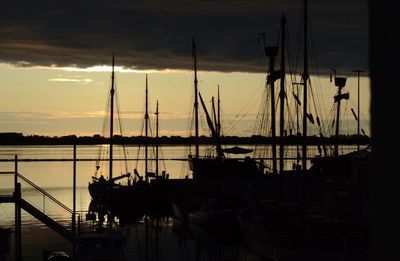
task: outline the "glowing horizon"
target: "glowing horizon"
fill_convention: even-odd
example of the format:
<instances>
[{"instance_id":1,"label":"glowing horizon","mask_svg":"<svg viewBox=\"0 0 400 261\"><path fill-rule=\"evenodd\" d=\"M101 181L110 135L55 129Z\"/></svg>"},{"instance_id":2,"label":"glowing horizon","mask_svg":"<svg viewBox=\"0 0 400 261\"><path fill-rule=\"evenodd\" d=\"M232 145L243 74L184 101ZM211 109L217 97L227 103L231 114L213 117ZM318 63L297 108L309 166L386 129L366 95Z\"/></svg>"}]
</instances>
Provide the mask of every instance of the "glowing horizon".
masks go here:
<instances>
[{"instance_id":1,"label":"glowing horizon","mask_svg":"<svg viewBox=\"0 0 400 261\"><path fill-rule=\"evenodd\" d=\"M0 63L0 71L3 82L2 95L0 99L0 132L12 132L50 136L81 135L90 136L101 132L105 114L110 83L110 66L102 66L89 69L40 67L17 67ZM115 83L118 91L116 99L120 107L121 118L127 135L137 135L142 125L144 108L145 73L149 77L149 113L153 118L157 99L160 105L160 135L175 135L184 136L188 134L193 105L193 71L166 71L150 74L146 71L138 72L121 68L116 71ZM265 86L265 73L238 73L198 72L199 88L209 111L211 107L210 101L212 96L216 98L218 84L220 89L222 111L226 135L239 136L251 136L254 131L257 115L262 99ZM342 108L347 109L342 118L344 122L341 126L344 134L354 128L350 107L357 111L357 77L353 75L348 77L346 90L350 92L350 100ZM369 114L370 99L369 78L362 75L360 79L361 93L361 127L370 135ZM320 77L321 85L326 86L320 89L320 109L325 110L324 114L330 116L331 105L337 88L329 81L329 77ZM203 124L202 134L209 135L206 124ZM286 95L292 95L290 90Z\"/></svg>"}]
</instances>

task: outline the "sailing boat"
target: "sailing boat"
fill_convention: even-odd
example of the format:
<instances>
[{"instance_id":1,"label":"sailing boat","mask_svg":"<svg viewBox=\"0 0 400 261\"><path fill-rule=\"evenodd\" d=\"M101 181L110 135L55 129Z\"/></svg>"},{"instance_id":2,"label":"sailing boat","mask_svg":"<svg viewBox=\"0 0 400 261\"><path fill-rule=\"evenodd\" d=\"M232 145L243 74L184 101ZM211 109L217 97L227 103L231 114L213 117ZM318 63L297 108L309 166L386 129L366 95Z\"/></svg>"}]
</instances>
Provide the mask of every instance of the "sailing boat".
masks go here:
<instances>
[{"instance_id":1,"label":"sailing boat","mask_svg":"<svg viewBox=\"0 0 400 261\"><path fill-rule=\"evenodd\" d=\"M344 190L353 189L348 178L354 177L351 173L358 164L361 174L367 174L367 169L363 168L362 160L355 160L353 153L340 157L337 152L337 140L335 148L335 156L329 157L313 158L311 168L307 168L307 84L308 80L307 43L307 1L304 0L304 70L303 74L304 100L303 122L302 171L296 171L299 175L288 177L299 188L298 193L300 201L284 202L283 200L262 202L249 195L247 205L237 214L242 233L249 248L262 257L280 260L343 260L349 258L349 253L359 255L364 253L353 253L359 249L352 249L353 246L362 245L367 237L366 216L362 216L366 206L359 199L345 200L337 198L337 193L343 194ZM340 90L344 85L345 80L337 76L336 84L339 88L339 92L335 100L339 104L342 97ZM338 135L339 123L339 117L336 119L336 139ZM310 194L315 194L316 198L310 198ZM343 179L342 174L348 177Z\"/></svg>"},{"instance_id":2,"label":"sailing boat","mask_svg":"<svg viewBox=\"0 0 400 261\"><path fill-rule=\"evenodd\" d=\"M95 176L92 176L92 182L88 184L89 193L93 199L102 201L106 200L108 201L115 200L119 195L123 185L115 183L116 181L125 177L130 178L131 174L128 172L116 177L113 177L113 140L114 132L113 134L114 114L114 103L115 89L114 78L115 80L114 69L115 59L113 53L112 62L111 87L110 92L110 116L109 121L110 125L109 136L109 174L108 179L105 179L103 175L97 178L97 174L101 166L96 165L96 171Z\"/></svg>"},{"instance_id":3,"label":"sailing boat","mask_svg":"<svg viewBox=\"0 0 400 261\"><path fill-rule=\"evenodd\" d=\"M143 204L141 198L145 197L147 189L147 185L141 176L135 170L134 173L139 181L133 182L130 172L127 171L119 176L113 178L113 143L114 103L115 89L114 78L115 80L114 69L115 60L113 54L112 63L111 85L110 94L110 115L109 122L110 126L109 133L109 157L108 161L109 165L109 175L107 179L102 175L98 177L100 166L96 164L96 169L95 176L92 176L92 182L87 186L92 199L91 205L93 209L100 208L104 208L112 212L116 216L124 220L139 220L143 215ZM124 178L128 178L128 182L125 184L115 182ZM133 207L127 208L128 203Z\"/></svg>"},{"instance_id":4,"label":"sailing boat","mask_svg":"<svg viewBox=\"0 0 400 261\"><path fill-rule=\"evenodd\" d=\"M195 141L196 151L194 156L190 154L188 159L193 182L194 190L189 198L173 202L174 215L182 220L191 224L206 226L212 226L222 228L222 223L234 229L236 223L235 212L241 202L242 194L248 184L264 177L263 169L258 166L255 160L249 157L241 158L231 158L226 154L246 154L252 151L237 147L222 149L221 138L220 107L219 86L218 91L217 110L215 109L214 98L212 100L212 118L197 87L197 65L196 46L193 37L194 78L195 96L194 108L195 114ZM209 156L201 157L199 151L199 144L198 103L199 98L202 107L206 116L207 122L215 148L215 156Z\"/></svg>"},{"instance_id":5,"label":"sailing boat","mask_svg":"<svg viewBox=\"0 0 400 261\"><path fill-rule=\"evenodd\" d=\"M189 193L191 182L187 179L169 179L169 175L163 171L160 176L158 168L158 154L156 156L156 172L150 172L148 165L149 160L148 156L148 123L149 119L148 106L148 80L146 74L146 106L144 118L145 122L146 141L145 148L145 158L144 162L145 166L144 175L140 175L136 167L133 172L137 179L133 179L128 171L120 176L112 177L113 149L113 114L114 94L115 90L114 85L114 57L113 59L112 73L111 80L112 80L110 94L110 130L109 145L110 151L109 156L109 178L93 176L88 188L93 201L92 205L93 209L104 208L119 218L123 222L128 222L133 223L137 222L145 215L166 215L170 212L171 204L170 199L182 193ZM126 184L115 183L122 178L129 178ZM158 134L158 101L156 113L157 119L157 136ZM158 144L155 150L158 152ZM96 167L96 173L100 168Z\"/></svg>"},{"instance_id":6,"label":"sailing boat","mask_svg":"<svg viewBox=\"0 0 400 261\"><path fill-rule=\"evenodd\" d=\"M196 150L195 155L189 155L189 161L190 169L192 172L193 179L202 182L212 181L215 185L217 180L223 181L225 186L229 186L226 183L238 178L243 185L243 179L250 178L259 177L263 175L262 169L249 157L245 157L244 159L232 158L227 157L226 154L232 153L237 154L241 153L246 154L251 152L251 150L242 149L237 147L228 149L222 149L221 142L220 104L219 93L219 88L218 91L218 114L213 110L214 118L214 123L212 120L208 112L197 86L197 60L195 40L193 39L194 76L195 96L194 110L195 112L195 132ZM207 123L213 139L216 150L216 156L210 157L200 157L199 152L199 127L198 120L199 116L198 101L200 97L200 101L206 115ZM215 108L214 103L213 104L213 108Z\"/></svg>"}]
</instances>

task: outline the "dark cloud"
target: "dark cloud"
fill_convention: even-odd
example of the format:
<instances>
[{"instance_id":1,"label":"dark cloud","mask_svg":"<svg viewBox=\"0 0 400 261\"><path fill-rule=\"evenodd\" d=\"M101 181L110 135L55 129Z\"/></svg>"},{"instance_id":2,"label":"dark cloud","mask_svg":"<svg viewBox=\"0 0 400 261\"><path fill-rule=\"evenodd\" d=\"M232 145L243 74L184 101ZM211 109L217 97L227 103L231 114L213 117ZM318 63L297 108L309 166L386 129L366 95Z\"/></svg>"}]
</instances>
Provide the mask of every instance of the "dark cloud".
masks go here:
<instances>
[{"instance_id":1,"label":"dark cloud","mask_svg":"<svg viewBox=\"0 0 400 261\"><path fill-rule=\"evenodd\" d=\"M111 52L116 52L117 64L139 69L192 69L191 46L193 34L197 44L199 69L213 71L266 71L267 60L264 56L261 44L257 42L258 33L265 32L267 36L267 44L277 44L281 14L287 15L291 44L295 47L301 40L301 24L303 13L303 1L288 0L278 1L220 1L131 1L86 0L78 1L65 0L49 1L17 1L3 3L0 15L0 61L26 66L39 65L75 66L82 67L110 63ZM310 47L310 53L315 53L315 61L321 71L326 71L330 68L347 71L358 68L368 69L368 1L333 1L309 1Z\"/></svg>"}]
</instances>

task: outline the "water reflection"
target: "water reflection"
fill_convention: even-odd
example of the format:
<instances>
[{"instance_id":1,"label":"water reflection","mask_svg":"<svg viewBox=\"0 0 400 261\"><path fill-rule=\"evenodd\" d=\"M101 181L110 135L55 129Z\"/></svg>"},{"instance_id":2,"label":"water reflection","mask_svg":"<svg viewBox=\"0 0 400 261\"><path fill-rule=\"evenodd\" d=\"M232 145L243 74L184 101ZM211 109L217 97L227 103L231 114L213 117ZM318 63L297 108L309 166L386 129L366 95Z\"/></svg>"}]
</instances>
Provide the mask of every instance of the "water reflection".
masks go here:
<instances>
[{"instance_id":1,"label":"water reflection","mask_svg":"<svg viewBox=\"0 0 400 261\"><path fill-rule=\"evenodd\" d=\"M223 224L211 227L191 224L180 219L169 216L151 216L145 213L132 218L133 217L113 213L92 201L90 205L87 217L97 224L101 223L103 227L107 227L108 219L112 218L114 223L120 225L126 232L128 236L127 243L128 256L133 257L137 260L182 260L186 261L195 260L235 260L239 261L246 260L258 260L256 256L249 251L244 243L239 227L229 227Z\"/></svg>"}]
</instances>

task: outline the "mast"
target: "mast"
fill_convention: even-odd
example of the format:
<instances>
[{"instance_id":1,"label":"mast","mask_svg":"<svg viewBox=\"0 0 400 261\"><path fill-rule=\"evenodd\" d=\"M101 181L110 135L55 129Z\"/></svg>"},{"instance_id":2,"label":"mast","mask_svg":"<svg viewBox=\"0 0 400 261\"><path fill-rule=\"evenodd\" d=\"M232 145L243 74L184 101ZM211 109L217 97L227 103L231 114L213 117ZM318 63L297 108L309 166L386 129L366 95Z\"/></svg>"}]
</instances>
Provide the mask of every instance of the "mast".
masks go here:
<instances>
[{"instance_id":1,"label":"mast","mask_svg":"<svg viewBox=\"0 0 400 261\"><path fill-rule=\"evenodd\" d=\"M359 69L357 70L353 70L353 72L357 72L358 80L358 89L357 104L357 136L359 139L360 133L360 73L362 72L366 72L363 70L359 70ZM357 150L360 150L360 146L358 143L357 148Z\"/></svg>"},{"instance_id":2,"label":"mast","mask_svg":"<svg viewBox=\"0 0 400 261\"><path fill-rule=\"evenodd\" d=\"M303 95L304 102L303 103L303 137L302 156L302 160L303 174L307 173L306 172L307 160L307 89L308 89L307 85L308 77L309 77L308 72L308 62L307 43L307 26L308 26L307 22L308 18L307 11L307 0L304 0L304 34L304 69L302 77L303 77L304 92Z\"/></svg>"},{"instance_id":3,"label":"mast","mask_svg":"<svg viewBox=\"0 0 400 261\"><path fill-rule=\"evenodd\" d=\"M285 41L284 43L285 37L285 31L286 19L284 15L282 15L281 24L282 29L281 42L281 58L280 73L281 71L280 78L280 138L281 136L280 143L280 147L279 151L280 155L280 172L282 173L284 169L284 146L283 142L284 132L284 110L285 90Z\"/></svg>"},{"instance_id":4,"label":"mast","mask_svg":"<svg viewBox=\"0 0 400 261\"><path fill-rule=\"evenodd\" d=\"M158 136L159 125L159 121L158 123L159 117L159 109L158 111L159 104L157 99L156 106L156 110L155 114L156 116L156 167L155 174L157 178L158 176L159 171L158 160L158 140L159 134Z\"/></svg>"},{"instance_id":5,"label":"mast","mask_svg":"<svg viewBox=\"0 0 400 261\"><path fill-rule=\"evenodd\" d=\"M278 47L274 46L266 46L268 47L264 47L265 53L265 55L269 57L270 64L269 65L269 74L267 78L267 86L270 85L271 99L271 114L272 144L272 169L274 174L278 173L277 172L277 168L276 159L277 159L276 152L276 130L275 107L275 88L274 83L277 78L277 73L281 73L279 71L275 72L274 67L274 59L277 54L278 50Z\"/></svg>"},{"instance_id":6,"label":"mast","mask_svg":"<svg viewBox=\"0 0 400 261\"><path fill-rule=\"evenodd\" d=\"M335 84L338 88L338 93L335 97L334 95L334 101L337 102L337 107L336 124L335 141L334 156L338 156L339 154L339 149L338 151L339 145L339 133L340 113L340 108L341 100L344 99L348 99L349 97L349 93L343 93L341 92L346 83L346 78L344 77L335 77Z\"/></svg>"},{"instance_id":7,"label":"mast","mask_svg":"<svg viewBox=\"0 0 400 261\"><path fill-rule=\"evenodd\" d=\"M200 101L206 116L207 123L211 131L213 139L215 140L216 148L218 157L221 158L225 157L224 156L224 152L223 154L222 148L220 144L219 137L215 127L210 116L202 98L201 94L199 92Z\"/></svg>"},{"instance_id":8,"label":"mast","mask_svg":"<svg viewBox=\"0 0 400 261\"><path fill-rule=\"evenodd\" d=\"M194 105L195 123L195 144L196 148L195 157L198 158L199 158L199 132L198 113L198 89L197 70L197 57L196 50L195 39L193 35L192 46L192 55L194 59L194 77L195 97Z\"/></svg>"},{"instance_id":9,"label":"mast","mask_svg":"<svg viewBox=\"0 0 400 261\"><path fill-rule=\"evenodd\" d=\"M218 155L218 157L223 157L222 149L221 145L219 127L219 92L218 95L218 111L217 113L215 107L214 97L212 97L212 105L213 115L215 126L215 134L216 144ZM218 116L217 115L218 112Z\"/></svg>"},{"instance_id":10,"label":"mast","mask_svg":"<svg viewBox=\"0 0 400 261\"><path fill-rule=\"evenodd\" d=\"M148 78L146 73L146 81L145 100L145 176L146 182L148 179L148 121L149 117L148 112Z\"/></svg>"},{"instance_id":11,"label":"mast","mask_svg":"<svg viewBox=\"0 0 400 261\"><path fill-rule=\"evenodd\" d=\"M109 164L109 181L112 181L113 165L113 128L114 100L114 95L115 91L114 84L114 67L115 63L114 54L113 52L112 61L112 67L111 84L110 97L111 101L110 104L110 135L109 139L110 143ZM113 220L110 214L108 212L107 217L108 229L111 230L113 225Z\"/></svg>"},{"instance_id":12,"label":"mast","mask_svg":"<svg viewBox=\"0 0 400 261\"><path fill-rule=\"evenodd\" d=\"M113 162L113 124L114 104L114 91L115 93L114 84L114 54L113 52L112 61L112 67L111 84L110 97L111 101L110 108L110 134L109 141L110 145L109 162L109 180L113 179L112 178Z\"/></svg>"}]
</instances>

